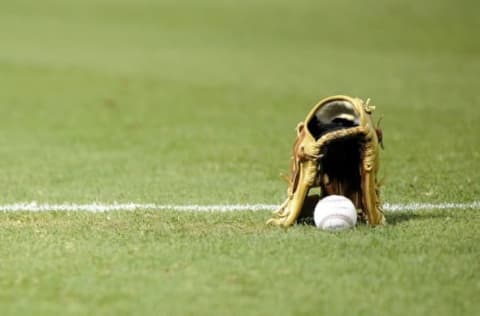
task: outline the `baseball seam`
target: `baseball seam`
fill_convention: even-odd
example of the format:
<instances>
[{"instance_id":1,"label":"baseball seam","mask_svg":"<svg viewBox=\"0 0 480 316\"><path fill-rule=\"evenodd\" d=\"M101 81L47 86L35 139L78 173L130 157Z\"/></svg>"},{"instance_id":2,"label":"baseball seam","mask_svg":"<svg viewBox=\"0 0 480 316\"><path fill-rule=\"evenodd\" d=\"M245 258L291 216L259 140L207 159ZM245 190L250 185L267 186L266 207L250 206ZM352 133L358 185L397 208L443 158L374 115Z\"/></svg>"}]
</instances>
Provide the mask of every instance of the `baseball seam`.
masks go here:
<instances>
[{"instance_id":1,"label":"baseball seam","mask_svg":"<svg viewBox=\"0 0 480 316\"><path fill-rule=\"evenodd\" d=\"M342 220L348 224L350 226L348 227L353 227L355 224L351 217L348 216L343 214L330 214L322 219L319 224L319 227L324 228L325 223L327 220L334 219L338 219Z\"/></svg>"}]
</instances>

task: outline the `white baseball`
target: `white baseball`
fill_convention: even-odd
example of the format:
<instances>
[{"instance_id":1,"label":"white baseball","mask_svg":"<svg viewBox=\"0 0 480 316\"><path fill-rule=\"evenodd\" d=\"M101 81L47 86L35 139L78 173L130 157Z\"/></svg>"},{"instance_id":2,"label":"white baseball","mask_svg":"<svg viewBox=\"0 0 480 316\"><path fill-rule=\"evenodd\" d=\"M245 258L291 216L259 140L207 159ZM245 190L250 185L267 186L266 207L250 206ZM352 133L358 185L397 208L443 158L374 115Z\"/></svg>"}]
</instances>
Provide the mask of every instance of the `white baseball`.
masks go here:
<instances>
[{"instance_id":1,"label":"white baseball","mask_svg":"<svg viewBox=\"0 0 480 316\"><path fill-rule=\"evenodd\" d=\"M352 201L344 196L336 195L330 195L320 200L315 207L314 214L314 221L316 226L322 230L333 231L348 229L352 228L356 225L357 217L356 209Z\"/></svg>"}]
</instances>

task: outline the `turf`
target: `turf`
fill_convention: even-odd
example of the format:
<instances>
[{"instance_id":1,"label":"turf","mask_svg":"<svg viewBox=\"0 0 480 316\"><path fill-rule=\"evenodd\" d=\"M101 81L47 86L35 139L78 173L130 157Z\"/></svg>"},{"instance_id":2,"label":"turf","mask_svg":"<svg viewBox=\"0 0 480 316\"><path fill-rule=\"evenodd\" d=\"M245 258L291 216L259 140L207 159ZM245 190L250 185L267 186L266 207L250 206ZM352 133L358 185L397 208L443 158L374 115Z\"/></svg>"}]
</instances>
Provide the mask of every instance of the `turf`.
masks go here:
<instances>
[{"instance_id":1,"label":"turf","mask_svg":"<svg viewBox=\"0 0 480 316\"><path fill-rule=\"evenodd\" d=\"M0 274L2 314L72 314L253 315L406 315L474 315L478 313L479 271L479 245L478 226L471 224L480 220L479 211L436 211L432 212L391 214L389 226L373 229L363 226L351 231L340 233L321 232L310 226L301 226L285 231L263 225L265 213L249 212L201 214L195 213L155 212L113 213L92 215L83 213L4 214L0 228L2 268Z\"/></svg>"},{"instance_id":2,"label":"turf","mask_svg":"<svg viewBox=\"0 0 480 316\"><path fill-rule=\"evenodd\" d=\"M476 16L480 5L475 1L317 1L309 0L185 1L113 0L63 1L46 0L3 3L0 12L0 154L1 205L21 201L55 202L129 202L171 204L280 203L286 190L278 174L286 172L296 124L321 97L339 93L372 98L384 128L386 150L382 152L383 199L391 203L428 202L470 202L480 197L479 93L480 45L476 39L480 23ZM472 315L480 311L476 298L480 295L478 230L480 223L477 210L431 211L387 214L390 226L372 230L364 227L342 234L326 234L309 227L298 226L286 232L263 225L269 213L200 214L144 211L102 214L28 213L0 213L0 283L0 311L4 314L173 314L333 314L409 314Z\"/></svg>"}]
</instances>

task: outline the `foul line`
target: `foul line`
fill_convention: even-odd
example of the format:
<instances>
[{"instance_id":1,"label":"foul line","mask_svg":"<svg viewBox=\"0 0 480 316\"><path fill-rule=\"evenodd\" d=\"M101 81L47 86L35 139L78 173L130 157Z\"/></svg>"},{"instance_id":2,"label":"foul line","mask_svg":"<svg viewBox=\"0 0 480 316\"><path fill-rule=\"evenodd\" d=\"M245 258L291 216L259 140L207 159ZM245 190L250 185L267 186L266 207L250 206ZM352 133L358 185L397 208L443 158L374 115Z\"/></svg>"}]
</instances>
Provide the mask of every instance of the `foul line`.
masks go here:
<instances>
[{"instance_id":1,"label":"foul line","mask_svg":"<svg viewBox=\"0 0 480 316\"><path fill-rule=\"evenodd\" d=\"M248 204L214 205L187 205L161 204L121 203L108 204L104 203L79 204L73 203L54 204L30 202L11 203L10 204L0 205L0 212L11 212L26 211L33 212L56 211L65 211L72 212L81 211L98 213L96 212L124 211L147 210L165 211L167 210L176 211L213 212L248 211L273 211L279 206L272 204ZM465 203L451 203L447 202L441 203L409 203L405 204L383 203L383 209L388 212L428 210L459 209L480 209L480 201Z\"/></svg>"}]
</instances>

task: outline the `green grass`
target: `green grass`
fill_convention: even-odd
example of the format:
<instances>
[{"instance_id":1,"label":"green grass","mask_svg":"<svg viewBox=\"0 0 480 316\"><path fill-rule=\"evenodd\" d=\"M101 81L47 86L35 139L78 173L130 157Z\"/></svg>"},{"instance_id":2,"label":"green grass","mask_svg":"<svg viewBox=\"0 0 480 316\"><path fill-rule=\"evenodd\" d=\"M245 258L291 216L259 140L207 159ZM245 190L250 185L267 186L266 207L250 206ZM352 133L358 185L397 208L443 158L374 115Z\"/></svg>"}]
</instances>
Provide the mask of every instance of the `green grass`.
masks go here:
<instances>
[{"instance_id":1,"label":"green grass","mask_svg":"<svg viewBox=\"0 0 480 316\"><path fill-rule=\"evenodd\" d=\"M480 195L480 123L479 97L480 42L476 40L480 26L478 1L368 1L261 0L151 1L147 0L26 1L2 2L0 12L0 204L34 200L43 203L134 202L168 204L281 203L286 189L278 174L286 172L296 124L321 97L341 93L372 99L383 119L386 150L382 152L381 175L387 177L382 198L390 203L476 201ZM229 314L342 315L348 313L368 315L408 314L471 315L480 313L479 239L477 231L480 226L478 210L429 211L387 214L388 226L376 229L361 228L340 234L327 234L303 225L286 231L264 226L268 213L201 214L143 211L102 214L28 213L0 213L0 314L170 314L219 315Z\"/></svg>"},{"instance_id":2,"label":"green grass","mask_svg":"<svg viewBox=\"0 0 480 316\"><path fill-rule=\"evenodd\" d=\"M364 226L344 233L326 233L309 226L301 226L285 231L263 225L266 213L250 212L205 214L145 211L130 213L87 214L83 213L3 214L0 228L2 268L0 272L0 295L3 314L34 314L38 315L65 314L101 314L226 315L326 315L474 315L478 313L479 271L480 267L478 225L471 224L480 220L479 211L452 211L390 214L390 226L372 229Z\"/></svg>"}]
</instances>

